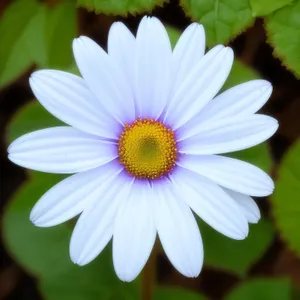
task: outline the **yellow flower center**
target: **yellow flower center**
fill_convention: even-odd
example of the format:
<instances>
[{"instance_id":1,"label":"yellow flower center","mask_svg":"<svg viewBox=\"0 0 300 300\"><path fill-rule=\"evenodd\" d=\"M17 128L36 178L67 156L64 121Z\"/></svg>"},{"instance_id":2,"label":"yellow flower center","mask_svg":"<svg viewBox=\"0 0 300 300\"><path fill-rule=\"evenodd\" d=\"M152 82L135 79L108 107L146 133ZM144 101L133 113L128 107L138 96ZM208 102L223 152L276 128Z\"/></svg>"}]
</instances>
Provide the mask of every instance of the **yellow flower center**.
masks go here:
<instances>
[{"instance_id":1,"label":"yellow flower center","mask_svg":"<svg viewBox=\"0 0 300 300\"><path fill-rule=\"evenodd\" d=\"M147 118L139 118L130 125L126 124L119 138L118 147L119 160L124 166L128 173L138 178L149 179L156 179L162 177L170 172L174 168L177 157L177 152L175 136L173 131L160 122Z\"/></svg>"}]
</instances>

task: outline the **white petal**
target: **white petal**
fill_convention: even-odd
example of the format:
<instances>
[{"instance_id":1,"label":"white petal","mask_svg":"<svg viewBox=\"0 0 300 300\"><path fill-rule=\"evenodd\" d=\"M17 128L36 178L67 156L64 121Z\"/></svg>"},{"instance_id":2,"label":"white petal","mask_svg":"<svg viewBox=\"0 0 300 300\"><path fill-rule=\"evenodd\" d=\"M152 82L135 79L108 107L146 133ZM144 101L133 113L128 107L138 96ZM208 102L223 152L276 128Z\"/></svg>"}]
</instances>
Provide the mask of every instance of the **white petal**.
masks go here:
<instances>
[{"instance_id":1,"label":"white petal","mask_svg":"<svg viewBox=\"0 0 300 300\"><path fill-rule=\"evenodd\" d=\"M179 169L171 177L171 179L176 186L178 186L178 191L186 202L196 214L217 231L231 238L239 240L245 238L248 234L248 222L239 205L220 187L216 184L202 176L196 174L192 172L186 171L178 166Z\"/></svg>"},{"instance_id":2,"label":"white petal","mask_svg":"<svg viewBox=\"0 0 300 300\"><path fill-rule=\"evenodd\" d=\"M117 145L111 142L101 140L94 136L77 130L71 127L65 127L56 127L40 130L26 134L14 141L8 148L9 156L8 156L11 161L23 167L44 172L57 173L75 173L85 171L105 164L113 160L118 156L117 149Z\"/></svg>"},{"instance_id":3,"label":"white petal","mask_svg":"<svg viewBox=\"0 0 300 300\"><path fill-rule=\"evenodd\" d=\"M115 174L94 190L89 196L88 206L84 210L79 218L72 235L70 245L70 256L73 262L79 265L84 265L92 261L103 249L107 244L111 238L113 233L116 214L123 199L128 196L131 185L124 181L120 174Z\"/></svg>"},{"instance_id":4,"label":"white petal","mask_svg":"<svg viewBox=\"0 0 300 300\"><path fill-rule=\"evenodd\" d=\"M135 73L135 81L136 101L138 112L138 116L154 118L157 119L165 108L170 90L170 64L172 52L171 46L167 32L161 22L156 17L144 17L139 26L136 39L136 50Z\"/></svg>"},{"instance_id":5,"label":"white petal","mask_svg":"<svg viewBox=\"0 0 300 300\"><path fill-rule=\"evenodd\" d=\"M227 188L241 193L260 197L270 195L274 189L274 184L272 180L265 172L253 165L237 159L214 155L185 155L177 164L181 166L208 178L220 185Z\"/></svg>"},{"instance_id":6,"label":"white petal","mask_svg":"<svg viewBox=\"0 0 300 300\"><path fill-rule=\"evenodd\" d=\"M179 144L179 152L189 154L216 154L232 152L252 147L263 142L272 136L278 128L278 122L273 118L268 116L255 114L245 117L231 118L213 122L209 122L180 131L180 129L177 133Z\"/></svg>"},{"instance_id":7,"label":"white petal","mask_svg":"<svg viewBox=\"0 0 300 300\"><path fill-rule=\"evenodd\" d=\"M203 56L205 51L205 32L203 26L197 23L193 23L188 26L182 34L177 43L174 49L172 57L172 73L174 76L173 86L173 90L176 90L178 87L185 79L194 66L198 63Z\"/></svg>"},{"instance_id":8,"label":"white petal","mask_svg":"<svg viewBox=\"0 0 300 300\"><path fill-rule=\"evenodd\" d=\"M239 204L243 211L249 223L257 223L261 217L259 208L255 201L249 196L228 189L224 189L226 193L228 193L232 199L233 199Z\"/></svg>"},{"instance_id":9,"label":"white petal","mask_svg":"<svg viewBox=\"0 0 300 300\"><path fill-rule=\"evenodd\" d=\"M167 124L171 125L174 130L182 126L201 111L206 104L215 96L224 83L228 76L233 62L233 52L231 48L225 48L220 45L218 45L208 52L200 61L189 73L185 80L178 86L178 89L173 98L166 112L165 120Z\"/></svg>"},{"instance_id":10,"label":"white petal","mask_svg":"<svg viewBox=\"0 0 300 300\"><path fill-rule=\"evenodd\" d=\"M117 138L120 131L120 125L104 111L99 102L86 86L86 85L83 79L72 74L60 71L48 70L41 70L33 73L29 81L32 89L36 97L47 110L56 117L68 124L76 128L87 132L93 134L108 138Z\"/></svg>"},{"instance_id":11,"label":"white petal","mask_svg":"<svg viewBox=\"0 0 300 300\"><path fill-rule=\"evenodd\" d=\"M203 246L201 237L197 223L189 207L180 198L180 194L178 190L170 184L169 188L164 186L156 188L154 184L155 197L153 201L155 212L155 223L161 243L170 261L179 272L188 277L197 277L201 270L203 263Z\"/></svg>"},{"instance_id":12,"label":"white petal","mask_svg":"<svg viewBox=\"0 0 300 300\"><path fill-rule=\"evenodd\" d=\"M82 36L73 41L73 50L77 65L87 85L100 102L103 108L107 111L117 120L122 124L134 120L134 104L130 86L128 82L120 68L114 60L98 45L93 41L87 37Z\"/></svg>"},{"instance_id":13,"label":"white petal","mask_svg":"<svg viewBox=\"0 0 300 300\"><path fill-rule=\"evenodd\" d=\"M82 212L88 205L91 199L90 195L95 189L100 187L106 179L110 178L113 175L120 173L122 168L117 162L112 162L103 166L71 176L57 184L44 194L31 211L30 219L36 226L45 227L54 226L70 219Z\"/></svg>"},{"instance_id":14,"label":"white petal","mask_svg":"<svg viewBox=\"0 0 300 300\"><path fill-rule=\"evenodd\" d=\"M264 80L254 80L241 84L231 88L219 95L208 104L199 115L195 119L196 124L206 121L210 121L241 116L247 116L250 114L256 113L266 102L269 98L272 92L272 85L268 81Z\"/></svg>"},{"instance_id":15,"label":"white petal","mask_svg":"<svg viewBox=\"0 0 300 300\"><path fill-rule=\"evenodd\" d=\"M150 201L153 200L149 191L151 188L148 183L143 184L134 182L128 199L124 198L123 204L121 206L117 215L114 229L113 242L113 261L115 270L119 278L124 281L132 281L139 274L146 263L149 257L155 241L156 233L153 220L153 216L150 209Z\"/></svg>"},{"instance_id":16,"label":"white petal","mask_svg":"<svg viewBox=\"0 0 300 300\"><path fill-rule=\"evenodd\" d=\"M135 46L135 38L128 28L124 24L120 22L114 22L110 28L108 38L108 53L111 58L117 63L120 69L128 79L128 83L130 84L132 89L134 88L134 72Z\"/></svg>"}]
</instances>

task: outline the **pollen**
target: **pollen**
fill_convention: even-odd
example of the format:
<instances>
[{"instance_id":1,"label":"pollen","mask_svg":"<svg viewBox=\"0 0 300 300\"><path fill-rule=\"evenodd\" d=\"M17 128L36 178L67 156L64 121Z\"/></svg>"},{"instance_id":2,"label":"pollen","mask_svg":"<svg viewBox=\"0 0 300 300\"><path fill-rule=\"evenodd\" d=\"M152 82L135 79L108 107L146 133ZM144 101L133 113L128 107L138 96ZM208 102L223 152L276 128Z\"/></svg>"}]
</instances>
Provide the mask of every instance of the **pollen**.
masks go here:
<instances>
[{"instance_id":1,"label":"pollen","mask_svg":"<svg viewBox=\"0 0 300 300\"><path fill-rule=\"evenodd\" d=\"M148 118L139 118L130 124L126 124L122 132L119 137L118 148L119 160L129 174L137 178L146 179L157 179L166 176L175 166L177 154L175 135L173 131L161 122Z\"/></svg>"}]
</instances>

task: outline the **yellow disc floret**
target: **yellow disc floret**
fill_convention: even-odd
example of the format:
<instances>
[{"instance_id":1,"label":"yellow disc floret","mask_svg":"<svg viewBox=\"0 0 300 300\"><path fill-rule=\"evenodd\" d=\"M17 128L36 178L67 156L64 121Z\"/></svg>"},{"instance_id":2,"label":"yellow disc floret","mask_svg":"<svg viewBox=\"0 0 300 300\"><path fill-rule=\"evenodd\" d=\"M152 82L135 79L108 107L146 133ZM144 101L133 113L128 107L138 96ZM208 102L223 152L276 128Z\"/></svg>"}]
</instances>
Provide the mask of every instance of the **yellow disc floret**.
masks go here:
<instances>
[{"instance_id":1,"label":"yellow disc floret","mask_svg":"<svg viewBox=\"0 0 300 300\"><path fill-rule=\"evenodd\" d=\"M138 178L149 179L155 179L160 178L169 173L174 168L177 157L177 152L175 136L173 131L160 122L147 118L139 118L131 124L125 125L124 129L119 138L118 147L119 160L124 166L128 173Z\"/></svg>"}]
</instances>

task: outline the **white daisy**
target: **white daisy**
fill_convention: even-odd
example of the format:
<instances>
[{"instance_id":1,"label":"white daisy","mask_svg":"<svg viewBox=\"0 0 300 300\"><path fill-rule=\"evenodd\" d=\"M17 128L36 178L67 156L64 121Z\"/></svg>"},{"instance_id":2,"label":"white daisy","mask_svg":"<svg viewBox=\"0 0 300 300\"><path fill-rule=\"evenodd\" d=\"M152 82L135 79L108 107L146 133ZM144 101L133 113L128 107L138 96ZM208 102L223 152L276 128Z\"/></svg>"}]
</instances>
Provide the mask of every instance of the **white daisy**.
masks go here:
<instances>
[{"instance_id":1,"label":"white daisy","mask_svg":"<svg viewBox=\"0 0 300 300\"><path fill-rule=\"evenodd\" d=\"M31 212L31 222L40 227L54 226L81 214L74 229L70 244L70 256L75 264L84 265L93 260L112 238L114 267L119 278L125 281L131 281L139 274L146 262L154 245L157 233L168 258L177 270L188 277L196 277L202 268L203 260L203 247L200 233L192 211L216 230L232 239L244 239L248 233L248 222L256 223L260 217L260 211L251 196L266 196L272 193L274 186L270 177L255 166L239 160L218 155L251 147L264 141L274 134L278 126L277 121L269 116L255 114L268 99L272 91L271 84L264 80L255 80L236 86L217 96L229 73L233 62L233 51L228 47L218 45L204 55L205 37L203 26L194 23L185 30L173 51L166 30L157 18L145 17L140 23L136 37L120 22L114 23L109 32L107 53L88 37L81 37L74 40L73 51L82 78L65 72L50 70L37 71L30 77L30 85L36 97L47 110L61 120L70 125L40 130L24 135L9 146L9 160L23 167L45 172L75 174L57 184L40 199Z\"/></svg>"}]
</instances>

